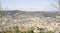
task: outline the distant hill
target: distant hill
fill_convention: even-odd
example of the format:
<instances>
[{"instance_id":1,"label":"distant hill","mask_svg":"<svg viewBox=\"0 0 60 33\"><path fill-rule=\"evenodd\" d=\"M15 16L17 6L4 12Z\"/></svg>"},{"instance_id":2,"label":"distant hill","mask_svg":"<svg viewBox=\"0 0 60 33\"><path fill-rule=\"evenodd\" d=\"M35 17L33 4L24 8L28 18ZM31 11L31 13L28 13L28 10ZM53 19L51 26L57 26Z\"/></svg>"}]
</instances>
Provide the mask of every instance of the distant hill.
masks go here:
<instances>
[{"instance_id":1,"label":"distant hill","mask_svg":"<svg viewBox=\"0 0 60 33\"><path fill-rule=\"evenodd\" d=\"M0 17L1 15L4 16L16 16L20 15L29 16L36 16L41 17L39 16L47 17L58 16L60 16L60 11L54 12L38 12L40 11L36 12L28 12L16 10L11 10L9 11L0 11Z\"/></svg>"}]
</instances>

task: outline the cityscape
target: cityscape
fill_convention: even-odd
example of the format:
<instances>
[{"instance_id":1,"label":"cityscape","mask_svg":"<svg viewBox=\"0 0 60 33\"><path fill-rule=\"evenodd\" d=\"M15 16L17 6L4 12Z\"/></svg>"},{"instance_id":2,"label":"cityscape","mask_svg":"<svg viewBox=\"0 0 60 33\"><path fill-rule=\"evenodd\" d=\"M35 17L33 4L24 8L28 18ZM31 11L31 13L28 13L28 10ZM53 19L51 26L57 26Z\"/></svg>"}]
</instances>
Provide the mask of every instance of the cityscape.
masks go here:
<instances>
[{"instance_id":1,"label":"cityscape","mask_svg":"<svg viewBox=\"0 0 60 33\"><path fill-rule=\"evenodd\" d=\"M31 8L28 8L27 4L26 6L24 5L23 6L25 6L26 7L26 9L25 8L23 10L19 10L20 8L19 9L17 8L16 9L15 8L10 10L11 9L7 10L7 9L4 9L2 5L3 3L2 3L3 1L0 1L0 33L60 33L60 0L58 0L58 2L57 3L58 3L58 7L57 6L55 6L57 4L53 5L53 4L51 4L54 7L52 11L52 8L50 8L47 6L48 8L46 8L45 11L44 8L41 8L41 9L39 8L40 10L36 10L36 8L32 7L34 3L33 4L31 2L32 6L30 4ZM22 1L22 2L27 2L28 0L22 1L22 0L19 0L19 1ZM29 3L31 1L32 2L32 0L29 0L29 2L28 3L31 4ZM38 2L38 0L35 0L35 3L37 1ZM50 9L46 11L46 9ZM45 2L44 0L42 3ZM15 0L15 1L18 1L18 0ZM23 8L22 6L20 7ZM6 0L9 1L9 0ZM10 0L13 1L13 0ZM42 0L39 0L42 1ZM46 0L48 2L48 1ZM22 3L21 4L22 5ZM32 9L30 10L30 9ZM46 3L47 4L47 3ZM5 5L4 5L5 6ZM11 6L11 5L10 5ZM27 7L26 6L27 6ZM36 6L35 6L36 7ZM27 8L28 8L28 9ZM33 8L34 8L34 9ZM25 10L24 10L25 9ZM35 9L35 10L34 10ZM43 9L43 10L42 10Z\"/></svg>"}]
</instances>

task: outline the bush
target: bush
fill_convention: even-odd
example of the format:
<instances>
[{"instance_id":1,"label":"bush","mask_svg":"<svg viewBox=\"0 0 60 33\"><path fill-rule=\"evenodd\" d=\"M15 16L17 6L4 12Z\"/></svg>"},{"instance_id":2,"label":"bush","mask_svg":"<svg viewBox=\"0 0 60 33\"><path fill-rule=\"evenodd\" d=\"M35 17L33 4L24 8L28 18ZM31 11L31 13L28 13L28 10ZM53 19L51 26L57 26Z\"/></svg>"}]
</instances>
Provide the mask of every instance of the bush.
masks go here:
<instances>
[{"instance_id":1,"label":"bush","mask_svg":"<svg viewBox=\"0 0 60 33\"><path fill-rule=\"evenodd\" d=\"M26 33L26 31L21 32L24 33Z\"/></svg>"},{"instance_id":2,"label":"bush","mask_svg":"<svg viewBox=\"0 0 60 33\"><path fill-rule=\"evenodd\" d=\"M53 33L55 32L49 31L45 32L48 33Z\"/></svg>"},{"instance_id":3,"label":"bush","mask_svg":"<svg viewBox=\"0 0 60 33\"><path fill-rule=\"evenodd\" d=\"M46 33L44 32L38 32L41 33Z\"/></svg>"},{"instance_id":4,"label":"bush","mask_svg":"<svg viewBox=\"0 0 60 33\"><path fill-rule=\"evenodd\" d=\"M38 33L45 33L44 28L38 28L38 29L40 32Z\"/></svg>"},{"instance_id":5,"label":"bush","mask_svg":"<svg viewBox=\"0 0 60 33\"><path fill-rule=\"evenodd\" d=\"M0 33L5 33L5 31L1 31Z\"/></svg>"},{"instance_id":6,"label":"bush","mask_svg":"<svg viewBox=\"0 0 60 33\"><path fill-rule=\"evenodd\" d=\"M14 33L23 33L19 30L18 26L15 26L15 30Z\"/></svg>"},{"instance_id":7,"label":"bush","mask_svg":"<svg viewBox=\"0 0 60 33\"><path fill-rule=\"evenodd\" d=\"M8 30L7 30L3 33L14 33L12 31Z\"/></svg>"},{"instance_id":8,"label":"bush","mask_svg":"<svg viewBox=\"0 0 60 33\"><path fill-rule=\"evenodd\" d=\"M25 33L34 33L33 30L29 30Z\"/></svg>"}]
</instances>

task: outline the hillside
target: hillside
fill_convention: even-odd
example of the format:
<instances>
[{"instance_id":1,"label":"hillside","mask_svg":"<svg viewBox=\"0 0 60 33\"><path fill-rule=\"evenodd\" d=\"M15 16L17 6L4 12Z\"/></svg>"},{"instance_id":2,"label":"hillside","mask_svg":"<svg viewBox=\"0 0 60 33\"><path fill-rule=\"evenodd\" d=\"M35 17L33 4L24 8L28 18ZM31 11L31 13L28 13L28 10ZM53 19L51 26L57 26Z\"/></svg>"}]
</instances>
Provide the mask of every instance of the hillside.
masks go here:
<instances>
[{"instance_id":1,"label":"hillside","mask_svg":"<svg viewBox=\"0 0 60 33\"><path fill-rule=\"evenodd\" d=\"M60 32L60 12L28 12L22 11L15 10L11 11L0 11L0 30L3 29L4 30L8 29L9 30L14 30L14 27L17 26L18 26L20 30L24 31L32 28L35 30L37 28L43 28L45 32L46 31L51 31L49 30L56 32Z\"/></svg>"}]
</instances>

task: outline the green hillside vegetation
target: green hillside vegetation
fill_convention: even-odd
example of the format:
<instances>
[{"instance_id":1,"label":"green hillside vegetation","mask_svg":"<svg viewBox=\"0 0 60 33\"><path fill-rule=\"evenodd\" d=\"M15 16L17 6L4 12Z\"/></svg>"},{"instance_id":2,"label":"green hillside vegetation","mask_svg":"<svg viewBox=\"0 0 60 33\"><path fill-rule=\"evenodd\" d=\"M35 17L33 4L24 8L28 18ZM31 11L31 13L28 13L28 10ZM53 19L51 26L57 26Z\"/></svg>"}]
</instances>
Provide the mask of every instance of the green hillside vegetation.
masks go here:
<instances>
[{"instance_id":1,"label":"green hillside vegetation","mask_svg":"<svg viewBox=\"0 0 60 33\"><path fill-rule=\"evenodd\" d=\"M8 30L4 31L0 31L0 33L36 33L31 29L27 31L20 31L18 27L19 26L16 26L14 31ZM55 33L51 31L44 32L43 30L45 29L40 28L39 30L40 32L38 33Z\"/></svg>"}]
</instances>

